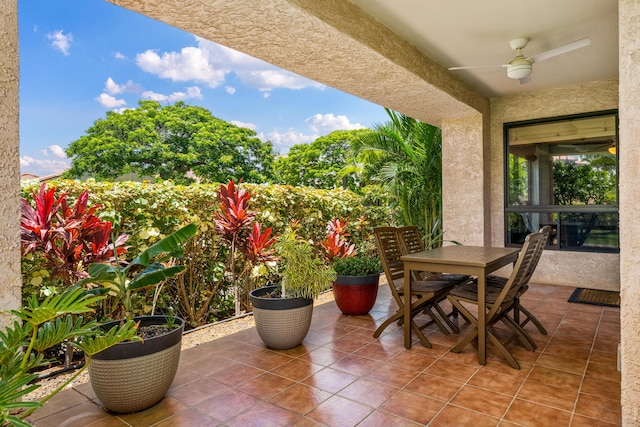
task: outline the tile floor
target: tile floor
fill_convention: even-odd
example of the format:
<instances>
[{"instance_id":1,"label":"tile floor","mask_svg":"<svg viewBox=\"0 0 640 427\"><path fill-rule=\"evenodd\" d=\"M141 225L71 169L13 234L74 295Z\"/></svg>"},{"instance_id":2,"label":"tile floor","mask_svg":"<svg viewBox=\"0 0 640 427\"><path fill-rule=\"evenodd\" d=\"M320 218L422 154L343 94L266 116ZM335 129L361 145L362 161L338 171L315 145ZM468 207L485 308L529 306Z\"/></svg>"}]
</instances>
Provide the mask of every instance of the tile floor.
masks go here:
<instances>
[{"instance_id":1,"label":"tile floor","mask_svg":"<svg viewBox=\"0 0 640 427\"><path fill-rule=\"evenodd\" d=\"M523 368L515 371L490 348L487 366L478 366L473 345L457 355L448 351L461 335L445 336L433 328L427 330L433 349L424 348L415 339L412 350L404 349L401 328L393 324L378 340L372 337L373 331L395 307L385 286L381 285L377 303L369 315L352 317L342 315L332 300L316 306L311 330L301 347L285 351L271 351L264 346L253 328L183 351L177 376L165 399L152 408L136 414L116 415L106 413L99 406L89 384L83 384L59 394L31 416L30 421L37 426L282 426L556 426L612 426L621 424L620 375L616 368L620 328L619 309L567 303L572 288L534 284L523 299L523 304L534 311L550 333L546 337L527 325L538 346L537 352L530 352L514 343L510 346ZM470 326L459 320L462 335Z\"/></svg>"}]
</instances>

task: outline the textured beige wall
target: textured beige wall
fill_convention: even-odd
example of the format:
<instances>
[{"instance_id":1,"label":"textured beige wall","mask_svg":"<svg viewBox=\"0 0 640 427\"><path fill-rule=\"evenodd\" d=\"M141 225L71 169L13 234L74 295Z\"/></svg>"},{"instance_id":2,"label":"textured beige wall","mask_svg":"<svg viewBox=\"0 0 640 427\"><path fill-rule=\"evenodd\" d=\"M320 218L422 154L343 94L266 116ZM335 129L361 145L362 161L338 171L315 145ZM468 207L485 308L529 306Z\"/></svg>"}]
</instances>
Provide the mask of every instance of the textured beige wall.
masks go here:
<instances>
[{"instance_id":1,"label":"textured beige wall","mask_svg":"<svg viewBox=\"0 0 640 427\"><path fill-rule=\"evenodd\" d=\"M640 261L640 199L638 195L640 185L640 1L625 1L619 2L619 50L620 110L620 205L621 251L621 308L622 380L622 410L624 426L640 426L640 333Z\"/></svg>"},{"instance_id":2,"label":"textured beige wall","mask_svg":"<svg viewBox=\"0 0 640 427\"><path fill-rule=\"evenodd\" d=\"M492 241L494 245L504 245L504 190L504 150L503 123L614 109L618 108L618 80L610 80L554 89L520 95L491 99L491 161L490 168L492 220ZM620 285L620 255L614 254L556 251L545 251L533 279L538 282L603 289L618 290ZM621 137L620 145L625 147L625 139Z\"/></svg>"},{"instance_id":3,"label":"textured beige wall","mask_svg":"<svg viewBox=\"0 0 640 427\"><path fill-rule=\"evenodd\" d=\"M19 95L18 90L19 68L17 18L17 0L0 0L0 70L0 148L2 155L0 159L0 267L2 271L2 280L0 284L0 310L14 309L20 307L21 284L19 244L20 240L19 220L20 216L19 191ZM0 327L8 324L10 319L5 311L0 311Z\"/></svg>"},{"instance_id":4,"label":"textured beige wall","mask_svg":"<svg viewBox=\"0 0 640 427\"><path fill-rule=\"evenodd\" d=\"M488 201L488 182L486 174L489 165L483 140L484 136L482 115L478 114L474 116L444 121L442 125L443 145L442 155L443 167L443 225L446 240L453 240L466 245L484 245L489 243L490 231L486 213L490 212L490 207Z\"/></svg>"},{"instance_id":5,"label":"textured beige wall","mask_svg":"<svg viewBox=\"0 0 640 427\"><path fill-rule=\"evenodd\" d=\"M470 89L467 85L351 3L343 0L228 0L206 1L184 0L108 0L114 3L162 21L212 41L243 52L317 81L438 126L447 118L470 116L479 112L488 112L488 99Z\"/></svg>"}]
</instances>

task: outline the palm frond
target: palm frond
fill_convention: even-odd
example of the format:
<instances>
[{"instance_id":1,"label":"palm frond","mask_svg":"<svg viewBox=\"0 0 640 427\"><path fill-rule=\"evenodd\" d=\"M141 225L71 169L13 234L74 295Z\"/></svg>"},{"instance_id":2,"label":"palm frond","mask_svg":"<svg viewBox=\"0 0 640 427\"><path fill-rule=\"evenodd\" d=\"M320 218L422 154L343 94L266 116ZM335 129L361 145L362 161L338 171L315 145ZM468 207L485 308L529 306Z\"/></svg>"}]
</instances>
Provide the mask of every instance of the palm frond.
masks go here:
<instances>
[{"instance_id":1,"label":"palm frond","mask_svg":"<svg viewBox=\"0 0 640 427\"><path fill-rule=\"evenodd\" d=\"M129 320L124 323L125 324L113 326L109 331L95 335L85 337L78 342L72 344L81 350L89 357L90 357L119 343L125 341L136 341L141 339L136 334L137 325L133 320Z\"/></svg>"}]
</instances>

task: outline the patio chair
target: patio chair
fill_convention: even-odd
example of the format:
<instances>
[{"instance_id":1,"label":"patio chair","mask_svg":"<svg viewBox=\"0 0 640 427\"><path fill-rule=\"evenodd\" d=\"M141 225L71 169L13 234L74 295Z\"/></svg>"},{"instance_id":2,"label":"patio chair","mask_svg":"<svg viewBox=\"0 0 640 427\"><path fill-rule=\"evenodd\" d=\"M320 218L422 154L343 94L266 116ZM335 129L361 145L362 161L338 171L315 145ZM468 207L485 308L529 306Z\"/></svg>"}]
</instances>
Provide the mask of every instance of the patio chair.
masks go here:
<instances>
[{"instance_id":1,"label":"patio chair","mask_svg":"<svg viewBox=\"0 0 640 427\"><path fill-rule=\"evenodd\" d=\"M535 270L548 240L551 230L551 226L548 225L543 227L538 231L544 235L543 241L538 247L533 261L527 273L525 283L516 295L514 299L513 312L513 319L523 328L530 320L543 335L547 335L547 331L538 319L528 310L521 304L520 299L523 294L529 289L529 281ZM508 278L494 275L487 276L487 286L501 288L507 282ZM525 317L521 320L521 314ZM534 347L537 347L533 341Z\"/></svg>"},{"instance_id":2,"label":"patio chair","mask_svg":"<svg viewBox=\"0 0 640 427\"><path fill-rule=\"evenodd\" d=\"M421 235L417 226L404 226L396 229L400 239L402 255L424 251L426 249ZM413 280L444 280L449 282L454 286L469 280L471 276L458 274L438 273L428 272L412 271ZM460 331L449 319L449 317L458 318L458 312L455 306L449 314L443 313L439 304L434 307L439 312L450 329L456 333Z\"/></svg>"},{"instance_id":3,"label":"patio chair","mask_svg":"<svg viewBox=\"0 0 640 427\"><path fill-rule=\"evenodd\" d=\"M376 339L391 324L397 321L402 324L404 313L404 266L400 258L402 254L399 236L395 227L378 227L373 230L380 259L391 293L398 307L397 311L380 325L373 334ZM417 336L423 345L428 348L432 347L422 330L434 323L447 336L449 332L435 314L433 309L439 312L437 304L445 298L454 285L450 281L440 280L413 280L411 287L411 329ZM421 313L425 313L431 320L419 326L413 319Z\"/></svg>"},{"instance_id":4,"label":"patio chair","mask_svg":"<svg viewBox=\"0 0 640 427\"><path fill-rule=\"evenodd\" d=\"M507 314L514 307L516 295L526 283L527 277L531 264L535 262L536 252L544 243L545 236L543 232L529 234L526 238L510 277L502 287L494 286L487 286L485 307L478 307L478 310L486 309L486 336L505 357L511 366L516 369L520 369L520 365L506 346L515 336L530 350L534 350L529 344L530 338L520 325ZM478 305L478 288L476 284L468 283L452 290L448 296L449 301L456 307L465 318L471 322L474 328L465 338L452 348L452 352L459 352L468 344L478 337L478 320L466 305ZM499 321L506 325L512 334L505 340L501 342L492 327Z\"/></svg>"}]
</instances>

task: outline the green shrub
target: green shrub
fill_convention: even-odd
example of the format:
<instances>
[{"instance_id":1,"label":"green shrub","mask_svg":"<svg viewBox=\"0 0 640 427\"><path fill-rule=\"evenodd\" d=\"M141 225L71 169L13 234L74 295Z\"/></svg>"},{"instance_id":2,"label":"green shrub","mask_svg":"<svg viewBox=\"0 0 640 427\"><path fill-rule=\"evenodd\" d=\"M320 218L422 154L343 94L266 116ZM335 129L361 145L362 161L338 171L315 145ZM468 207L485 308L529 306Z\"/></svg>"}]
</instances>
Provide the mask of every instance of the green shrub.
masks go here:
<instances>
[{"instance_id":1,"label":"green shrub","mask_svg":"<svg viewBox=\"0 0 640 427\"><path fill-rule=\"evenodd\" d=\"M345 276L361 276L375 274L379 274L383 271L379 260L377 257L365 256L360 256L356 255L356 256L340 258L336 258L333 264L334 269L338 275Z\"/></svg>"}]
</instances>

